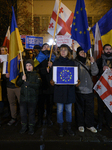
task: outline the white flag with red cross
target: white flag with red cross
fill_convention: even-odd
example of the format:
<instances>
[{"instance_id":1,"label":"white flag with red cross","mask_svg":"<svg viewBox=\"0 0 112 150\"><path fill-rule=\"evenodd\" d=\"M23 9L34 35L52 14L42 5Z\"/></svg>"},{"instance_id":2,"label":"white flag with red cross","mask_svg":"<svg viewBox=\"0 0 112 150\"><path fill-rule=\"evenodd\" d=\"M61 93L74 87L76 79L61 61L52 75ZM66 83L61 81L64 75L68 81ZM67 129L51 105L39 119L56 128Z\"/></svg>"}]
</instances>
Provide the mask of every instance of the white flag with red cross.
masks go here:
<instances>
[{"instance_id":1,"label":"white flag with red cross","mask_svg":"<svg viewBox=\"0 0 112 150\"><path fill-rule=\"evenodd\" d=\"M101 57L102 52L103 48L103 44L102 43L100 31L99 26L97 21L96 25L95 34L95 41L94 52L94 56L95 60L96 60Z\"/></svg>"},{"instance_id":2,"label":"white flag with red cross","mask_svg":"<svg viewBox=\"0 0 112 150\"><path fill-rule=\"evenodd\" d=\"M71 28L74 15L73 12L71 12L62 2L60 7L59 14L57 25L56 34L61 35L70 34L71 36ZM59 5L59 0L56 0L55 3L55 4L51 18L48 29L48 33L52 35L53 37L54 33L55 26L57 14Z\"/></svg>"},{"instance_id":3,"label":"white flag with red cross","mask_svg":"<svg viewBox=\"0 0 112 150\"><path fill-rule=\"evenodd\" d=\"M105 104L112 113L112 71L110 69L106 69L105 71L95 85L93 89L96 91Z\"/></svg>"}]
</instances>

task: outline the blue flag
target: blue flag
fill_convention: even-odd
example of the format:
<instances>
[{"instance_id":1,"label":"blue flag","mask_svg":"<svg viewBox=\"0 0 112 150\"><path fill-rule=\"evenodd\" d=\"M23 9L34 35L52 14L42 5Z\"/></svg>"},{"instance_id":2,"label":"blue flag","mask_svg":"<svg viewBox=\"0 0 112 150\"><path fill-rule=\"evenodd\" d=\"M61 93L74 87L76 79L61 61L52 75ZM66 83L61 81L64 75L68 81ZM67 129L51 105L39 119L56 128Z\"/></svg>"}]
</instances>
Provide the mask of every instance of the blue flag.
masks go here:
<instances>
[{"instance_id":1,"label":"blue flag","mask_svg":"<svg viewBox=\"0 0 112 150\"><path fill-rule=\"evenodd\" d=\"M77 0L75 11L72 25L71 34L71 38L77 41L81 47L82 47L85 52L87 52L91 47L90 39L89 30L88 24L86 11L85 6L84 0Z\"/></svg>"}]
</instances>

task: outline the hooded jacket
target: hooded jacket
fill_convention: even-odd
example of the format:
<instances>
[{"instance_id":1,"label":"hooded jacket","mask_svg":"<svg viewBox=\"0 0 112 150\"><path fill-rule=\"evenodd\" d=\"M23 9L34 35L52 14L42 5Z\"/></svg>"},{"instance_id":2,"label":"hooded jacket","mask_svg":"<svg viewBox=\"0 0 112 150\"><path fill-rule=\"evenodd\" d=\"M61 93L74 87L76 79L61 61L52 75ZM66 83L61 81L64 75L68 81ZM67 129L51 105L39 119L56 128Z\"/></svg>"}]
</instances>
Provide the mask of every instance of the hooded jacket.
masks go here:
<instances>
[{"instance_id":1,"label":"hooded jacket","mask_svg":"<svg viewBox=\"0 0 112 150\"><path fill-rule=\"evenodd\" d=\"M16 85L20 87L21 87L20 96L20 103L21 101L25 101L36 102L37 101L38 91L39 91L40 81L41 81L39 76L36 71L28 72L26 70L26 82L23 80L22 79L23 73L20 73L19 77L17 78Z\"/></svg>"}]
</instances>

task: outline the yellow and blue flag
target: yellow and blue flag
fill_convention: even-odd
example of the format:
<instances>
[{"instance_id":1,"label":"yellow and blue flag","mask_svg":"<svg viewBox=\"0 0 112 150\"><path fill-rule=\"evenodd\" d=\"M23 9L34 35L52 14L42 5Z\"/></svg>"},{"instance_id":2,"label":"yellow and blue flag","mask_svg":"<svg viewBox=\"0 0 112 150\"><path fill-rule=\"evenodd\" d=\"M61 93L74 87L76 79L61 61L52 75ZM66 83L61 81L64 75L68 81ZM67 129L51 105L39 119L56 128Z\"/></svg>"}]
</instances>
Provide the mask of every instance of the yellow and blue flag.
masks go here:
<instances>
[{"instance_id":1,"label":"yellow and blue flag","mask_svg":"<svg viewBox=\"0 0 112 150\"><path fill-rule=\"evenodd\" d=\"M49 57L40 51L40 53L35 57L34 62L34 67L38 66L40 63L46 59L47 61L48 58Z\"/></svg>"},{"instance_id":2,"label":"yellow and blue flag","mask_svg":"<svg viewBox=\"0 0 112 150\"><path fill-rule=\"evenodd\" d=\"M34 62L34 67L38 66L38 65L46 59L46 60L51 56L49 55L45 55L44 52L43 54L41 50L40 53L35 57ZM54 61L56 56L52 53L51 59L52 63Z\"/></svg>"},{"instance_id":3,"label":"yellow and blue flag","mask_svg":"<svg viewBox=\"0 0 112 150\"><path fill-rule=\"evenodd\" d=\"M86 11L84 0L77 0L75 11L73 21L72 23L71 36L72 39L76 40L86 53L91 47L91 44L90 39L89 30Z\"/></svg>"},{"instance_id":4,"label":"yellow and blue flag","mask_svg":"<svg viewBox=\"0 0 112 150\"><path fill-rule=\"evenodd\" d=\"M112 7L98 22L99 27L102 41L103 45L108 44L112 45ZM95 35L96 23L92 28L92 31L95 38Z\"/></svg>"},{"instance_id":5,"label":"yellow and blue flag","mask_svg":"<svg viewBox=\"0 0 112 150\"><path fill-rule=\"evenodd\" d=\"M18 65L19 67L18 54L21 52L19 51L23 52L23 48L22 43L20 37L19 31L17 25L15 15L13 5L12 8L12 15L11 28L10 33L11 31L10 36L9 52L8 67L8 71L10 74L10 81L15 84L17 76L18 76L19 70Z\"/></svg>"}]
</instances>

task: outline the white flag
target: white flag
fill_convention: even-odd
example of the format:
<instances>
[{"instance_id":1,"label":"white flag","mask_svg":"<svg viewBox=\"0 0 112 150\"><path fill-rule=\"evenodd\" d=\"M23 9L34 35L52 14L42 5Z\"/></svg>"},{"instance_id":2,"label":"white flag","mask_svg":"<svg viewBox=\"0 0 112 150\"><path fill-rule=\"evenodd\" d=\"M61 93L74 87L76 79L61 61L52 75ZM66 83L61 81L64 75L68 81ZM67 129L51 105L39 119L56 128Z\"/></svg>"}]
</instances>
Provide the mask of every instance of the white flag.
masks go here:
<instances>
[{"instance_id":1,"label":"white flag","mask_svg":"<svg viewBox=\"0 0 112 150\"><path fill-rule=\"evenodd\" d=\"M56 35L58 34L60 35L71 34L71 28L74 14L62 3L61 4L59 12L59 15L57 25ZM55 26L57 14L59 5L59 0L56 0L55 3L55 4L51 18L50 23L48 29L49 35L50 33L53 37L54 33Z\"/></svg>"},{"instance_id":2,"label":"white flag","mask_svg":"<svg viewBox=\"0 0 112 150\"><path fill-rule=\"evenodd\" d=\"M97 82L94 87L94 89L98 94L108 108L112 113L112 71L110 69L106 69L105 71Z\"/></svg>"}]
</instances>

